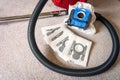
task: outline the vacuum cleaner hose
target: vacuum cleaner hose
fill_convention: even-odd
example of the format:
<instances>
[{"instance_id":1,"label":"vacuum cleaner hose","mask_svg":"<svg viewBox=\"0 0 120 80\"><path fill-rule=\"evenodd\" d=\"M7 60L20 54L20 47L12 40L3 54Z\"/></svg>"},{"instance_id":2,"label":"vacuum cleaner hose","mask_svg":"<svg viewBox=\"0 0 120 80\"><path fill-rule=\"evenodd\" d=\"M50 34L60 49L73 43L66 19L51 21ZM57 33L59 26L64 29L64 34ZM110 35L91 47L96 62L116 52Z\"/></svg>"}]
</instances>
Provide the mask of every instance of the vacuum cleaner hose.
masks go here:
<instances>
[{"instance_id":1,"label":"vacuum cleaner hose","mask_svg":"<svg viewBox=\"0 0 120 80\"><path fill-rule=\"evenodd\" d=\"M102 73L109 69L115 62L118 56L119 52L119 41L118 36L115 30L109 21L106 19L101 15L97 13L95 13L95 14L97 18L97 20L101 21L106 27L110 33L112 40L113 45L112 47L112 51L108 59L102 64L96 67L91 68L87 69L70 69L62 67L59 66L51 62L46 58L45 57L38 48L37 43L36 45L35 34L35 28L36 22L41 11L45 5L48 0L39 0L39 1L35 9L32 14L31 18L29 22L28 33L28 41L31 49L34 54L39 61L44 65L50 69L59 73L60 73L71 76L90 76Z\"/></svg>"}]
</instances>

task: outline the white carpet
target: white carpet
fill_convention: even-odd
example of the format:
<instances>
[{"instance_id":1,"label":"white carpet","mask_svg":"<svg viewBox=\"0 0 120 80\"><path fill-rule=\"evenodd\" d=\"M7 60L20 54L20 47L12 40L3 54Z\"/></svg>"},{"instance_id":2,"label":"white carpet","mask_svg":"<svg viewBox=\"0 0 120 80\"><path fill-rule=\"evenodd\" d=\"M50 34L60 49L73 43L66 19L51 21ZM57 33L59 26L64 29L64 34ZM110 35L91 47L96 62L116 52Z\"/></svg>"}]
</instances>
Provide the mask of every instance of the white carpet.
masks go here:
<instances>
[{"instance_id":1,"label":"white carpet","mask_svg":"<svg viewBox=\"0 0 120 80\"><path fill-rule=\"evenodd\" d=\"M52 71L47 68L40 63L35 57L31 51L28 44L27 35L28 21L18 21L16 22L4 23L0 23L0 80L120 80L120 55L118 58L115 64L106 72L102 74L90 77L72 77L63 75ZM105 27L99 22L96 22L95 25L96 25L97 33L96 35L86 36L87 35L82 35L80 36L84 36L88 39L93 41L93 46L91 51L89 60L87 68L100 65L101 64L109 57L111 51L112 45L111 39L109 33ZM104 16L113 24L118 33L120 38L120 32L119 34L120 28L120 1L118 0L89 0L90 3L93 4L97 12L101 13ZM1 0L0 3L0 17L11 16L17 15L28 14L32 13L33 10L38 1L39 0ZM39 48L42 50L49 59L59 65L68 67L67 66L62 64L58 61L55 58L51 50L45 43L45 42L42 37L43 37L40 31L40 27L45 26L52 25L60 23L66 17L64 16L62 17L58 17L42 19L39 19L36 28L36 37ZM43 11L50 11L56 9L56 8L52 6L51 2L49 1Z\"/></svg>"}]
</instances>

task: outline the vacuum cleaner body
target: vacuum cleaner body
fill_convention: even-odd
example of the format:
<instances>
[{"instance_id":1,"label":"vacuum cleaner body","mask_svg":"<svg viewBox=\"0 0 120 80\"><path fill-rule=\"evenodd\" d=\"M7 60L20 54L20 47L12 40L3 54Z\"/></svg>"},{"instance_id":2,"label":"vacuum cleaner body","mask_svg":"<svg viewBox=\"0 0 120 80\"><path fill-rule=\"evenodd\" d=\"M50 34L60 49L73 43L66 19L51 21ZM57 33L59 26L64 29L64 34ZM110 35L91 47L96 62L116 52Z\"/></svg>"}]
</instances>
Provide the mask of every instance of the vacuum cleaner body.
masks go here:
<instances>
[{"instance_id":1,"label":"vacuum cleaner body","mask_svg":"<svg viewBox=\"0 0 120 80\"><path fill-rule=\"evenodd\" d=\"M62 8L68 9L69 7L69 5L73 5L77 2L79 1L82 2L86 2L88 0L52 0L55 5Z\"/></svg>"}]
</instances>

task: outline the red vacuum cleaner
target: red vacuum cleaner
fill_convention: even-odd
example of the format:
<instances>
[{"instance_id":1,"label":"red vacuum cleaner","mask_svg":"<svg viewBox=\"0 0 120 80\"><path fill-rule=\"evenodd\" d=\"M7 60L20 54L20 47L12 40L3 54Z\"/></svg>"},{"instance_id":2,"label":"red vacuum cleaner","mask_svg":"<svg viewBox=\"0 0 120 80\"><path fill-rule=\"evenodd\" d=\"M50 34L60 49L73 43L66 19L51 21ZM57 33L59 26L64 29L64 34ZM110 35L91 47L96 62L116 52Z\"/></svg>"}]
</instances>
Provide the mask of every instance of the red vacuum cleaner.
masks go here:
<instances>
[{"instance_id":1,"label":"red vacuum cleaner","mask_svg":"<svg viewBox=\"0 0 120 80\"><path fill-rule=\"evenodd\" d=\"M52 0L55 5L62 8L68 9L69 5L73 5L77 2L79 1L82 2L86 2L88 0Z\"/></svg>"}]
</instances>

